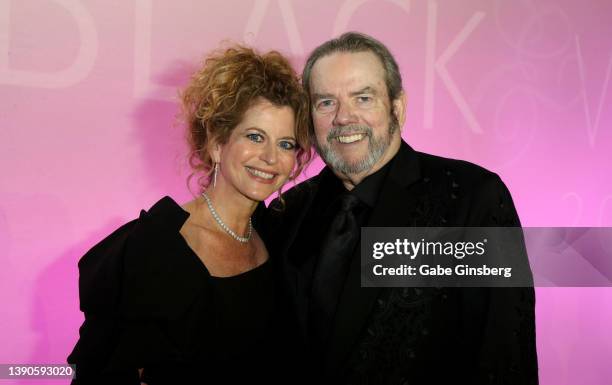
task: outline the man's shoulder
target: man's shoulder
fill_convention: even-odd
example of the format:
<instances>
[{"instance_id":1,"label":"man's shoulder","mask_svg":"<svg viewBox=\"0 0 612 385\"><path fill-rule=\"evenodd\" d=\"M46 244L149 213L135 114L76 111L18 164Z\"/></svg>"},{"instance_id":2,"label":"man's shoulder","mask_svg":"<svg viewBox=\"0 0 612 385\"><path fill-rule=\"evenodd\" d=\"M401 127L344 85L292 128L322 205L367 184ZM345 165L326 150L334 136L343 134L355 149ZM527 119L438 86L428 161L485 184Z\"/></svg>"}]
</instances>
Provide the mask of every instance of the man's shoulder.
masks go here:
<instances>
[{"instance_id":1,"label":"man's shoulder","mask_svg":"<svg viewBox=\"0 0 612 385\"><path fill-rule=\"evenodd\" d=\"M497 174L479 165L463 160L448 158L421 152L416 152L419 161L421 176L422 180L435 182L448 181L455 184L462 183L474 187L481 186L485 184L502 182Z\"/></svg>"},{"instance_id":2,"label":"man's shoulder","mask_svg":"<svg viewBox=\"0 0 612 385\"><path fill-rule=\"evenodd\" d=\"M283 193L283 197L287 199L302 199L305 197L317 192L321 181L321 174L318 174L303 181L293 186L289 189Z\"/></svg>"},{"instance_id":3,"label":"man's shoulder","mask_svg":"<svg viewBox=\"0 0 612 385\"><path fill-rule=\"evenodd\" d=\"M256 214L255 226L272 254L279 254L276 248L281 246L288 233L290 233L295 225L300 223L306 210L310 207L312 200L317 192L319 187L320 179L318 175L299 183L282 193L281 197L278 197L272 200L266 209L258 208Z\"/></svg>"},{"instance_id":4,"label":"man's shoulder","mask_svg":"<svg viewBox=\"0 0 612 385\"><path fill-rule=\"evenodd\" d=\"M424 186L429 198L438 199L440 203L444 202L448 207L465 208L465 217L462 223L483 226L497 225L509 226L520 225L511 194L502 179L495 173L485 168L468 161L446 158L424 153L418 153L422 186Z\"/></svg>"},{"instance_id":5,"label":"man's shoulder","mask_svg":"<svg viewBox=\"0 0 612 385\"><path fill-rule=\"evenodd\" d=\"M269 208L287 213L303 207L312 199L318 190L320 183L320 174L303 181L293 186L282 194L282 199L277 198L272 201Z\"/></svg>"}]
</instances>

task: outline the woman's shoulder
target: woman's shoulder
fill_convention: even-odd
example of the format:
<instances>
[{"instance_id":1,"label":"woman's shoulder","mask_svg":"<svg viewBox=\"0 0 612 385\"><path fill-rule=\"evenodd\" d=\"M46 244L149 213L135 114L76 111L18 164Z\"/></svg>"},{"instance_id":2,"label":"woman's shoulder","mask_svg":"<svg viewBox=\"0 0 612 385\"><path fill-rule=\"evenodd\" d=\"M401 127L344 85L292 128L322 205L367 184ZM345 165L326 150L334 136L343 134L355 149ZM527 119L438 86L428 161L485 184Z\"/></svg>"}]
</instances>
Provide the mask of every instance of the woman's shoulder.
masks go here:
<instances>
[{"instance_id":1,"label":"woman's shoulder","mask_svg":"<svg viewBox=\"0 0 612 385\"><path fill-rule=\"evenodd\" d=\"M146 218L152 220L155 224L164 226L162 227L178 230L189 217L189 212L184 209L178 203L168 196L165 196L159 200L148 210L141 210L140 215L140 219Z\"/></svg>"},{"instance_id":2,"label":"woman's shoulder","mask_svg":"<svg viewBox=\"0 0 612 385\"><path fill-rule=\"evenodd\" d=\"M85 312L114 311L120 306L129 313L135 315L153 312L160 316L159 310L166 315L176 310L173 301L178 305L183 302L176 300L176 296L183 296L195 289L199 289L202 281L201 271L197 270L199 261L190 257L188 252L180 242L179 230L189 215L172 198L165 196L147 210L141 210L139 217L124 224L89 250L79 261L79 288L81 303L81 310ZM164 308L161 302L167 302L168 307Z\"/></svg>"},{"instance_id":3,"label":"woman's shoulder","mask_svg":"<svg viewBox=\"0 0 612 385\"><path fill-rule=\"evenodd\" d=\"M81 364L80 374L86 376L88 370L92 370L92 378L99 376L98 370L123 372L128 368L142 367L141 360L157 360L173 351L175 342L169 340L166 328L163 332L155 326L158 320L165 327L178 329L181 321L192 316L189 310L198 298L206 305L208 290L203 290L206 282L199 270L192 268L198 264L181 246L178 230L188 215L171 197L163 197L149 208L141 211L138 217L122 225L88 251L79 262L79 287L80 307L86 318L80 329L80 339L69 358L69 362Z\"/></svg>"},{"instance_id":4,"label":"woman's shoulder","mask_svg":"<svg viewBox=\"0 0 612 385\"><path fill-rule=\"evenodd\" d=\"M122 254L125 250L127 243L154 241L158 235L174 231L178 231L189 215L173 199L168 196L164 196L154 204L147 210L142 209L138 217L127 222L113 231L107 236L96 244L83 256L79 262L79 269L86 268L102 255L113 255L118 256Z\"/></svg>"}]
</instances>

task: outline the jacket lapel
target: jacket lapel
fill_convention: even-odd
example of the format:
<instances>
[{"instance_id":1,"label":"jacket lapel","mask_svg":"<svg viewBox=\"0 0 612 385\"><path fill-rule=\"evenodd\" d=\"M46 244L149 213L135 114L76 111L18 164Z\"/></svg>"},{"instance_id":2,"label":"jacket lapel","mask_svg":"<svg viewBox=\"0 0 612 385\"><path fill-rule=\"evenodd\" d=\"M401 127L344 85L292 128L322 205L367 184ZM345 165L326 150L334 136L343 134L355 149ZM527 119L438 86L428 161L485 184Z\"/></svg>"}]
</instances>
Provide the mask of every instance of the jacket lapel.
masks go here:
<instances>
[{"instance_id":1,"label":"jacket lapel","mask_svg":"<svg viewBox=\"0 0 612 385\"><path fill-rule=\"evenodd\" d=\"M329 347L325 360L326 368L331 371L342 366L351 351L356 344L377 299L381 293L382 288L361 288L361 279L360 246L352 256L351 265L344 289L339 302L335 318ZM414 201L411 197L409 186L419 180L420 176L418 160L415 152L403 141L399 151L392 163L391 168L382 188L376 205L373 209L368 223L368 227L401 227L409 224L414 213Z\"/></svg>"}]
</instances>

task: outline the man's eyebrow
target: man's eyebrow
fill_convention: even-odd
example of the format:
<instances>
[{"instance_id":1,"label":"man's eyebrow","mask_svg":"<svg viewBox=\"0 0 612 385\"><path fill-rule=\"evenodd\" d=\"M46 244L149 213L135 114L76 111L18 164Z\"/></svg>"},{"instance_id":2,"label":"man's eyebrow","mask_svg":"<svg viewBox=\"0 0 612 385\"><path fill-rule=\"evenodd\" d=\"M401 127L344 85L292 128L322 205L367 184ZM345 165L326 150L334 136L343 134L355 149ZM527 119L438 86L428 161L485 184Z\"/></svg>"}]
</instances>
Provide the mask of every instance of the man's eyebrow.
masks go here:
<instances>
[{"instance_id":1,"label":"man's eyebrow","mask_svg":"<svg viewBox=\"0 0 612 385\"><path fill-rule=\"evenodd\" d=\"M359 90L350 93L351 96L356 96L360 94L364 94L367 93L376 95L375 94L377 93L375 89L374 88L370 86L367 86Z\"/></svg>"},{"instance_id":2,"label":"man's eyebrow","mask_svg":"<svg viewBox=\"0 0 612 385\"><path fill-rule=\"evenodd\" d=\"M334 98L335 97L331 94L326 93L328 94L313 93L312 98L313 100L324 99Z\"/></svg>"},{"instance_id":3,"label":"man's eyebrow","mask_svg":"<svg viewBox=\"0 0 612 385\"><path fill-rule=\"evenodd\" d=\"M355 96L361 94L367 93L376 95L377 94L376 89L370 86L366 86L366 87L350 93L351 96ZM332 94L326 93L313 93L312 95L312 99L314 100L325 99L332 99L336 97Z\"/></svg>"}]
</instances>

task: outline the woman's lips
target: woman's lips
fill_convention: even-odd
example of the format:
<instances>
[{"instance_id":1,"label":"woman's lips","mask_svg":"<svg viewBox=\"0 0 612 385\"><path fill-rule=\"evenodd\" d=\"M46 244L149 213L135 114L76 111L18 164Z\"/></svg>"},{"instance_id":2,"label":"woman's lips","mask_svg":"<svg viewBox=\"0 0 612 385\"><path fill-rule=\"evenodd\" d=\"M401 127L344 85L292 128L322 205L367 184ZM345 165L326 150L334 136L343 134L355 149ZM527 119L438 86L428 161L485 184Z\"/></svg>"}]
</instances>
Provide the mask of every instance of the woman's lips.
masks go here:
<instances>
[{"instance_id":1,"label":"woman's lips","mask_svg":"<svg viewBox=\"0 0 612 385\"><path fill-rule=\"evenodd\" d=\"M272 173L257 169L252 167L247 166L244 168L246 168L250 176L262 183L266 183L269 184L273 183L273 182L278 174Z\"/></svg>"}]
</instances>

